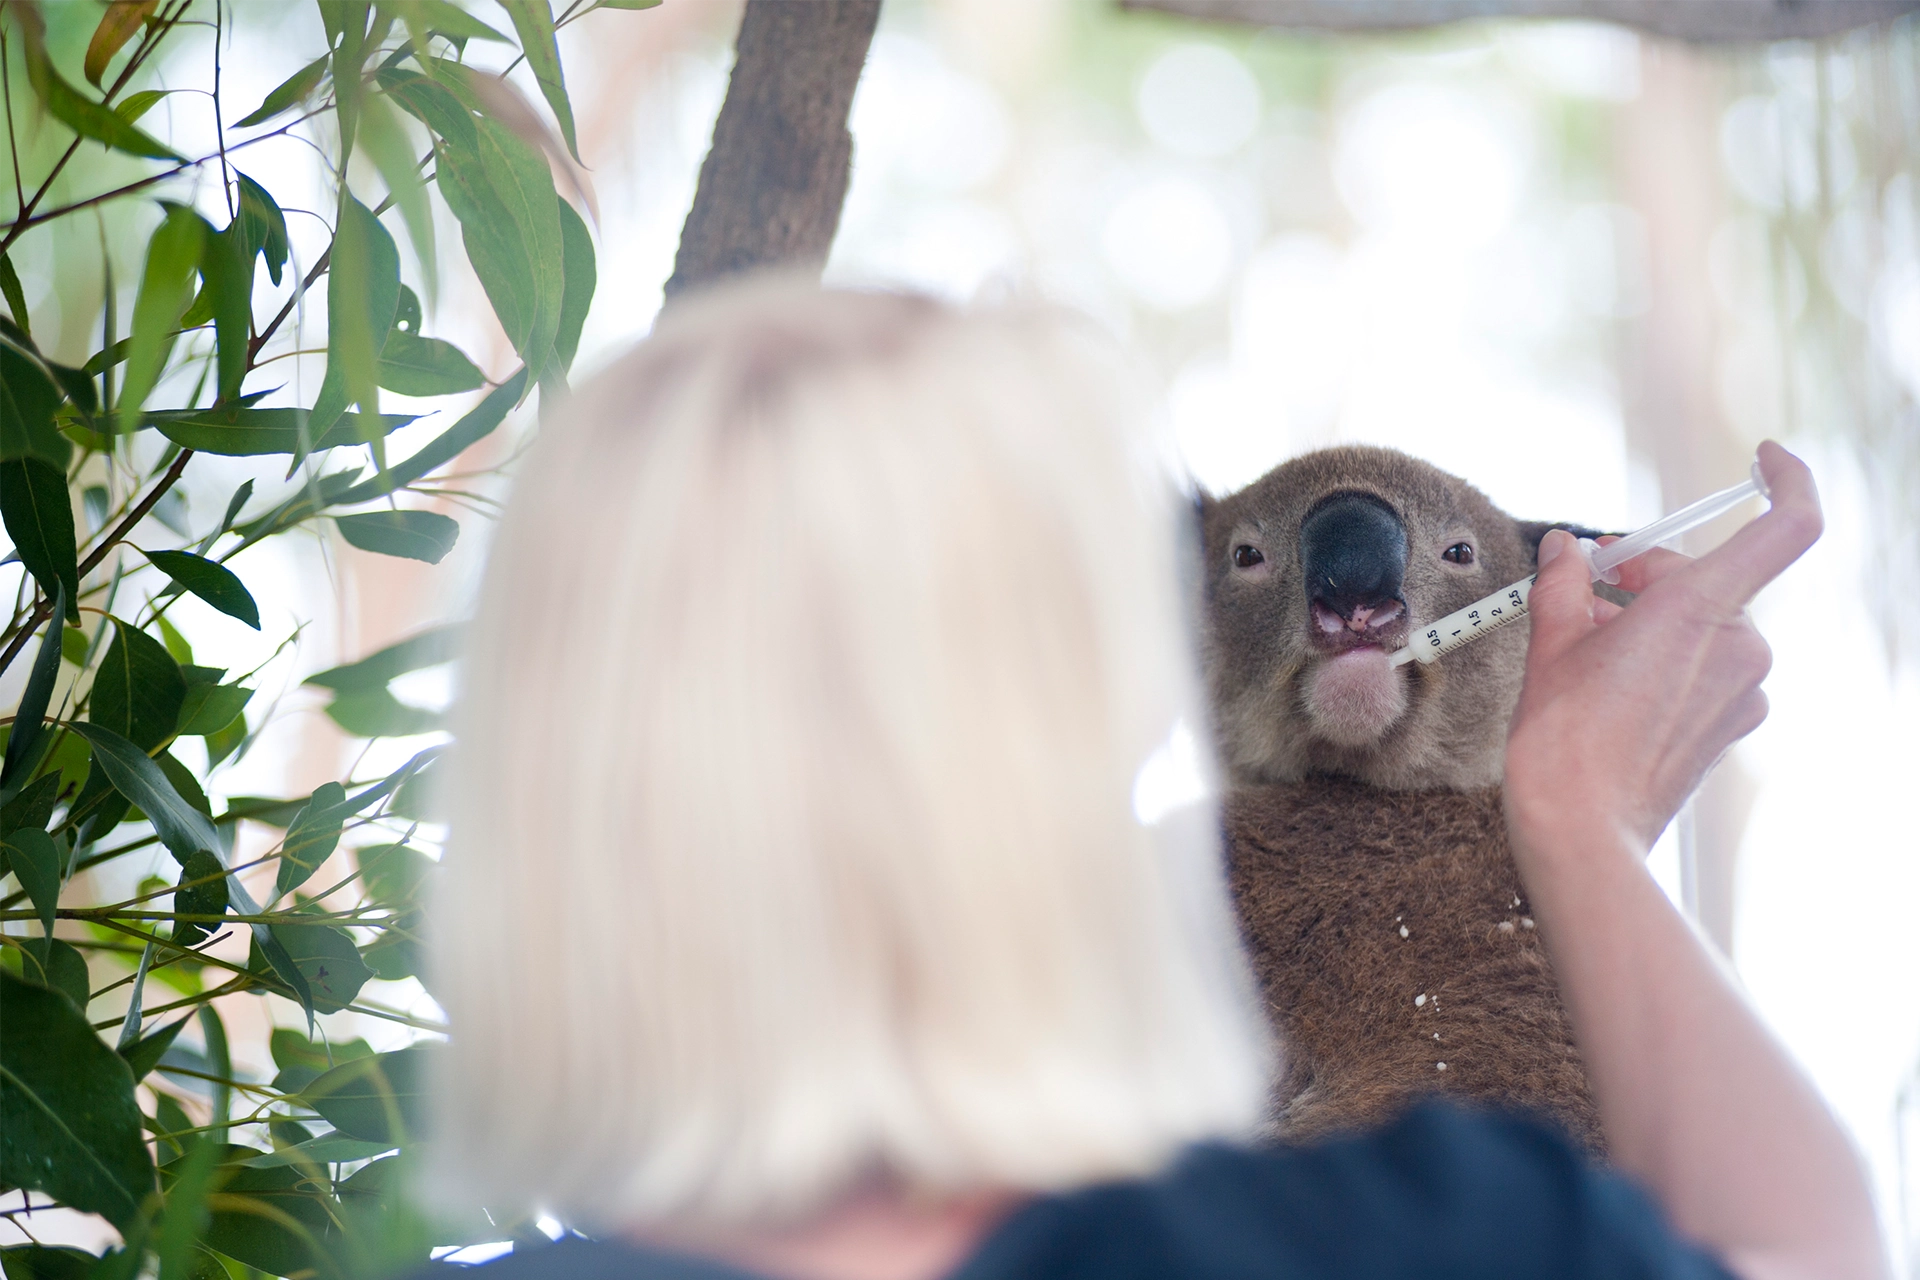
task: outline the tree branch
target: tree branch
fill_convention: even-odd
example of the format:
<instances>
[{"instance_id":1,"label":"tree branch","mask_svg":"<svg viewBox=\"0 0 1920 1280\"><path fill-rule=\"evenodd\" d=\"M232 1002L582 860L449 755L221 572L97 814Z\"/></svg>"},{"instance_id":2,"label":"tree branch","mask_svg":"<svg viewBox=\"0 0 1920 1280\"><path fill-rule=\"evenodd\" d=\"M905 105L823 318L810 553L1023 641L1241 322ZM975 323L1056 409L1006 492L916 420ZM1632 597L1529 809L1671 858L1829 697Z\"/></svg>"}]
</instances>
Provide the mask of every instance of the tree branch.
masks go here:
<instances>
[{"instance_id":1,"label":"tree branch","mask_svg":"<svg viewBox=\"0 0 1920 1280\"><path fill-rule=\"evenodd\" d=\"M748 0L737 40L736 61L665 292L670 297L725 276L765 266L796 265L818 270L827 260L849 181L851 152L847 115L879 15L880 0L822 0L804 5L781 0Z\"/></svg>"}]
</instances>

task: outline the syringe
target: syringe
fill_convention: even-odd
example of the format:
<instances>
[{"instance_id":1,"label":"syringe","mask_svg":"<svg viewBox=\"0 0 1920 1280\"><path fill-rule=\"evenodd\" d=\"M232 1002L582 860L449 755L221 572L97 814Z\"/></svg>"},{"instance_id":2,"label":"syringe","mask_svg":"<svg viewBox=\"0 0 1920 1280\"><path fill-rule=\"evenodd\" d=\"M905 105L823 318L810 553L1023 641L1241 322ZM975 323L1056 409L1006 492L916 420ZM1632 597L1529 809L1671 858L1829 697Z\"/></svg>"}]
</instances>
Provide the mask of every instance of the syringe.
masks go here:
<instances>
[{"instance_id":1,"label":"syringe","mask_svg":"<svg viewBox=\"0 0 1920 1280\"><path fill-rule=\"evenodd\" d=\"M1768 489L1756 460L1749 480L1701 499L1603 547L1590 539L1579 539L1578 546L1589 567L1592 580L1615 585L1619 581L1618 566L1721 515L1753 496L1768 496ZM1429 624L1390 657L1393 667L1412 661L1429 664L1448 652L1526 616L1533 577L1526 578Z\"/></svg>"}]
</instances>

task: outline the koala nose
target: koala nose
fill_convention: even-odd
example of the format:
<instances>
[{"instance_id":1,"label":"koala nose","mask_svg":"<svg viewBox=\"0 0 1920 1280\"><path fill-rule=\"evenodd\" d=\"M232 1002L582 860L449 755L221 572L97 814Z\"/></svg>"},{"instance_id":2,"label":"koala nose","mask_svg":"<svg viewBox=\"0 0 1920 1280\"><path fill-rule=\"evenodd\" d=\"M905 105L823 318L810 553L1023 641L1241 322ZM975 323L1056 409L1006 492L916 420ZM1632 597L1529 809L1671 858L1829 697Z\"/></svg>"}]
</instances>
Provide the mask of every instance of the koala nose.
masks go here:
<instances>
[{"instance_id":1,"label":"koala nose","mask_svg":"<svg viewBox=\"0 0 1920 1280\"><path fill-rule=\"evenodd\" d=\"M1342 493L1324 500L1310 512L1301 525L1301 559L1309 603L1338 616L1353 630L1380 625L1404 612L1403 583L1408 554L1405 527L1396 512L1381 500L1366 494Z\"/></svg>"}]
</instances>

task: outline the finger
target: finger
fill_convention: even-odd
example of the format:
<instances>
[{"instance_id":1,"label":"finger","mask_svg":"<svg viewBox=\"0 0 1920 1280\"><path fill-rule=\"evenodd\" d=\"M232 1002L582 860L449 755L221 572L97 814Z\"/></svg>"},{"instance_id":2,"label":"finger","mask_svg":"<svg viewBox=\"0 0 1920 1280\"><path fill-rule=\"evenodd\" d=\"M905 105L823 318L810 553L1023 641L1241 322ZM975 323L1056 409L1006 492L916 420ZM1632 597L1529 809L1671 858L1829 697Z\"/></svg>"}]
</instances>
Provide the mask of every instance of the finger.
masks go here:
<instances>
[{"instance_id":1,"label":"finger","mask_svg":"<svg viewBox=\"0 0 1920 1280\"><path fill-rule=\"evenodd\" d=\"M1592 609L1594 601L1586 564L1577 552L1574 537L1563 530L1551 530L1540 543L1538 562L1540 566L1528 599L1531 628L1528 664L1553 660L1594 629L1595 624Z\"/></svg>"},{"instance_id":2,"label":"finger","mask_svg":"<svg viewBox=\"0 0 1920 1280\"><path fill-rule=\"evenodd\" d=\"M1770 440L1759 447L1759 463L1770 490L1770 510L1738 530L1728 541L1696 563L1699 585L1725 607L1739 608L1816 542L1824 527L1814 477L1804 463Z\"/></svg>"},{"instance_id":3,"label":"finger","mask_svg":"<svg viewBox=\"0 0 1920 1280\"><path fill-rule=\"evenodd\" d=\"M1623 607L1597 595L1593 599L1591 614L1592 620L1597 624L1605 624L1623 612Z\"/></svg>"},{"instance_id":4,"label":"finger","mask_svg":"<svg viewBox=\"0 0 1920 1280\"><path fill-rule=\"evenodd\" d=\"M1694 562L1693 558L1680 553L1660 548L1655 548L1619 566L1619 588L1638 595L1648 589L1653 583Z\"/></svg>"}]
</instances>

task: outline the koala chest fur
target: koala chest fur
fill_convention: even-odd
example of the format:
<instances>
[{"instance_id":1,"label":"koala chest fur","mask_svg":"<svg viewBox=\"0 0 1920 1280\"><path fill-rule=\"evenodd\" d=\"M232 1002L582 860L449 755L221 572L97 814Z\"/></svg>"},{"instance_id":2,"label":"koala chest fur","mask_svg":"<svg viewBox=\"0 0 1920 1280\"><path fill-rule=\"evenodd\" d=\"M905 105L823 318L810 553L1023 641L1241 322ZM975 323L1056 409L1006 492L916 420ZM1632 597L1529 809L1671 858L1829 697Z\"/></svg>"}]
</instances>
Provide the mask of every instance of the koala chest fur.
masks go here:
<instances>
[{"instance_id":1,"label":"koala chest fur","mask_svg":"<svg viewBox=\"0 0 1920 1280\"><path fill-rule=\"evenodd\" d=\"M1545 1113L1598 1151L1598 1121L1562 1003L1509 852L1499 795L1507 728L1525 671L1526 629L1500 630L1429 665L1388 663L1420 627L1535 571L1538 542L1552 524L1516 521L1466 482L1392 449L1328 449L1290 461L1239 493L1202 503L1205 615L1203 650L1220 756L1228 778L1224 826L1236 907L1289 1066L1276 1109L1286 1135L1305 1137L1382 1120L1420 1094L1438 1092Z\"/></svg>"},{"instance_id":2,"label":"koala chest fur","mask_svg":"<svg viewBox=\"0 0 1920 1280\"><path fill-rule=\"evenodd\" d=\"M1540 1112L1595 1150L1602 1148L1597 1116L1546 955L1508 851L1498 792L1394 792L1346 779L1320 778L1234 790L1225 807L1230 883L1261 989L1286 1054L1276 1117L1288 1139L1303 1139L1385 1121L1421 1093L1441 1091L1461 1099Z\"/></svg>"}]
</instances>

